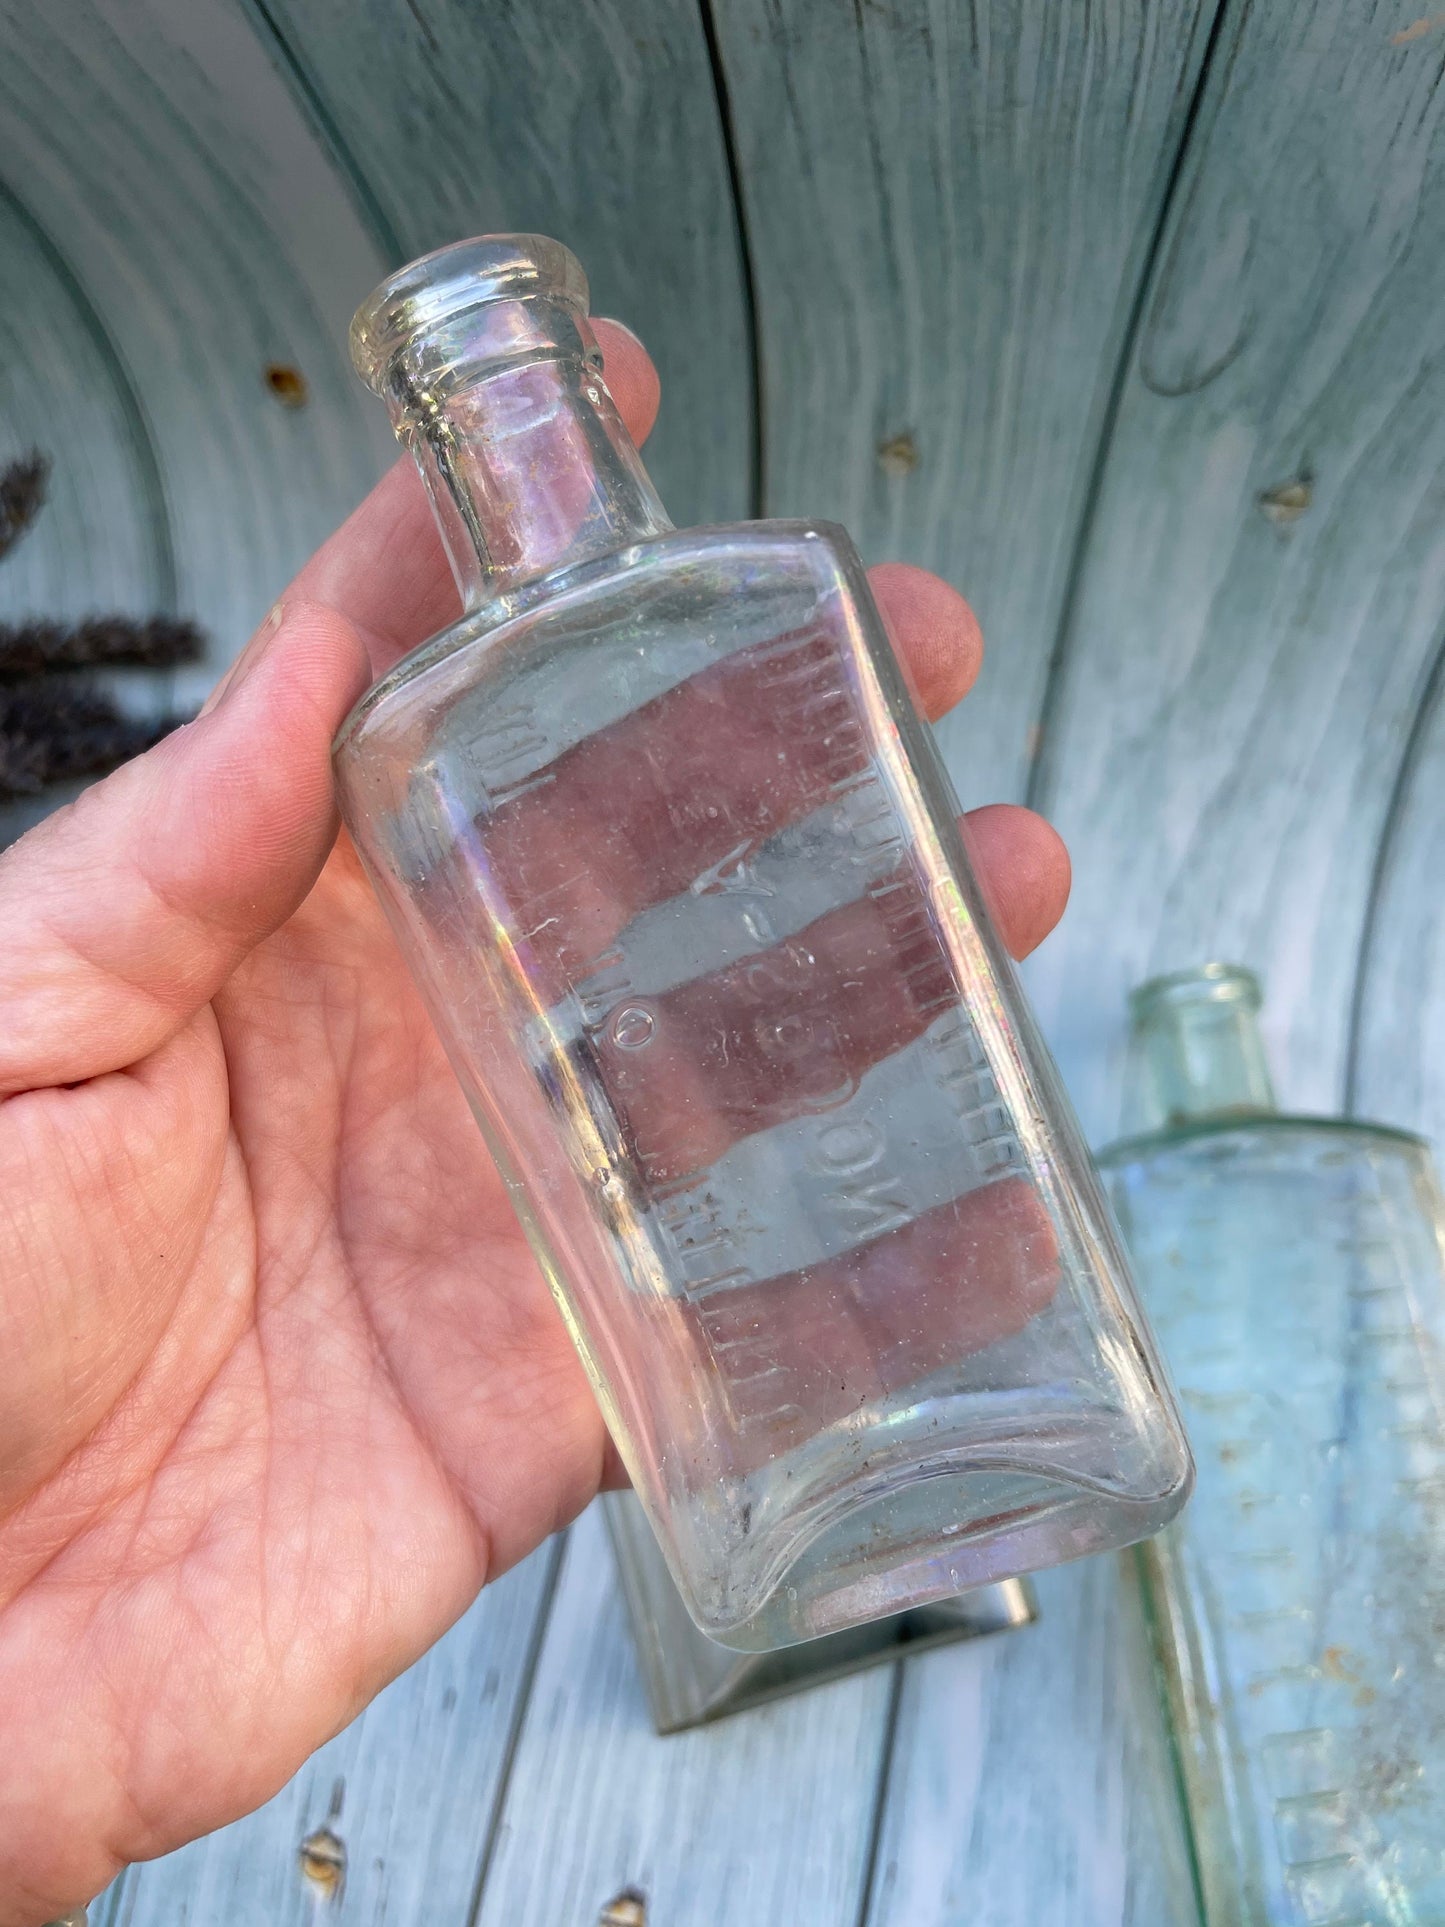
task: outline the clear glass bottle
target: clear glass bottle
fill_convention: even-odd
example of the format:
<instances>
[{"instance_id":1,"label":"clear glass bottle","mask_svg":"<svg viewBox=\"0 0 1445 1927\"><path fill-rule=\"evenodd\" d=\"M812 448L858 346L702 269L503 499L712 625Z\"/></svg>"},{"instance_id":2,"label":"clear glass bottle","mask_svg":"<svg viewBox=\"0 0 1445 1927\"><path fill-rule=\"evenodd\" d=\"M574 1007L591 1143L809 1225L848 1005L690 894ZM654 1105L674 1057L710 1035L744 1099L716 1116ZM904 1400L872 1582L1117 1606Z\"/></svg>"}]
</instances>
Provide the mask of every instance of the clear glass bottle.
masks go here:
<instances>
[{"instance_id":1,"label":"clear glass bottle","mask_svg":"<svg viewBox=\"0 0 1445 1927\"><path fill-rule=\"evenodd\" d=\"M645 1512L632 1491L604 1493L601 1503L608 1528L636 1653L655 1728L661 1735L687 1730L783 1697L947 1644L1019 1630L1036 1622L1039 1608L1031 1582L1024 1577L1001 1581L778 1649L748 1652L721 1645L702 1632L684 1605Z\"/></svg>"},{"instance_id":2,"label":"clear glass bottle","mask_svg":"<svg viewBox=\"0 0 1445 1927\"><path fill-rule=\"evenodd\" d=\"M1445 1921L1445 1216L1426 1144L1408 1134L1364 1123L1277 1114L1256 1021L1261 991L1248 971L1216 965L1148 983L1134 994L1128 1119L1137 1134L1102 1153L1101 1165L1176 1381L1199 1461L1198 1489L1186 1516L1141 1553L1176 1731L1208 1927L1420 1927Z\"/></svg>"},{"instance_id":3,"label":"clear glass bottle","mask_svg":"<svg viewBox=\"0 0 1445 1927\"><path fill-rule=\"evenodd\" d=\"M1153 1531L1183 1502L1189 1457L1085 1149L969 871L946 778L913 708L854 550L838 528L796 522L673 531L607 392L578 265L561 246L533 236L461 243L402 270L357 315L353 354L424 473L466 608L460 623L410 655L357 705L335 748L341 806L547 1275L691 1613L720 1642L762 1649L829 1631Z\"/></svg>"}]
</instances>

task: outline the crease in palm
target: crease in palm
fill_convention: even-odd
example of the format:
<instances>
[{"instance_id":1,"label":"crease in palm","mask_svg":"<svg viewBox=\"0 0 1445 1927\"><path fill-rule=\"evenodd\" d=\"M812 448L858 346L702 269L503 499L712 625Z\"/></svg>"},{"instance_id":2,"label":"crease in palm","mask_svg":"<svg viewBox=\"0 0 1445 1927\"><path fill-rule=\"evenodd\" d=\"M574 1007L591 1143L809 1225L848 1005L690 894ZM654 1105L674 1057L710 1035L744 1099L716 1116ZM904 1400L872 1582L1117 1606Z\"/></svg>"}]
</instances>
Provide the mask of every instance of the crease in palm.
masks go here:
<instances>
[{"instance_id":1,"label":"crease in palm","mask_svg":"<svg viewBox=\"0 0 1445 1927\"><path fill-rule=\"evenodd\" d=\"M0 1009L0 1347L9 1387L0 1409L0 1927L24 1927L91 1897L125 1861L161 1852L255 1806L464 1610L479 1588L572 1517L616 1470L592 1392L353 850L334 828L328 753L332 732L369 678L452 616L453 595L415 478L394 470L297 580L208 711L0 857ZM1006 940L1021 955L1058 920L1068 865L1051 831L1024 811L997 807L970 819L969 844ZM874 590L930 714L964 694L979 666L978 630L961 597L920 570L876 570ZM656 377L633 339L600 323L610 382L639 440L656 405Z\"/></svg>"}]
</instances>

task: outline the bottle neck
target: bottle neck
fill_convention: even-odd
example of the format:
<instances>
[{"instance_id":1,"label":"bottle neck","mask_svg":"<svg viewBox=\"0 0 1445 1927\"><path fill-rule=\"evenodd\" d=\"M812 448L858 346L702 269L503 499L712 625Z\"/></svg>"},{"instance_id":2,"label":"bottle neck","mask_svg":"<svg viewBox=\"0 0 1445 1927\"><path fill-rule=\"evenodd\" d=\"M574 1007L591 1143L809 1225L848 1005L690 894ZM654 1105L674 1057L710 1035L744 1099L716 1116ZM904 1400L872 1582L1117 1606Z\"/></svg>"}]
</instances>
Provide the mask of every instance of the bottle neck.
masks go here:
<instances>
[{"instance_id":1,"label":"bottle neck","mask_svg":"<svg viewBox=\"0 0 1445 1927\"><path fill-rule=\"evenodd\" d=\"M385 392L396 431L420 467L466 612L541 577L663 533L672 527L602 378L601 359L586 320L564 304L537 297L486 303L448 331L445 343L431 338L424 368L405 356L393 364Z\"/></svg>"},{"instance_id":2,"label":"bottle neck","mask_svg":"<svg viewBox=\"0 0 1445 1927\"><path fill-rule=\"evenodd\" d=\"M1130 1000L1132 1021L1126 1077L1124 1130L1132 1135L1209 1119L1266 1115L1276 1110L1275 1099L1257 1019L1262 991L1252 972L1233 966L1212 963L1198 970L1152 980L1135 991Z\"/></svg>"}]
</instances>

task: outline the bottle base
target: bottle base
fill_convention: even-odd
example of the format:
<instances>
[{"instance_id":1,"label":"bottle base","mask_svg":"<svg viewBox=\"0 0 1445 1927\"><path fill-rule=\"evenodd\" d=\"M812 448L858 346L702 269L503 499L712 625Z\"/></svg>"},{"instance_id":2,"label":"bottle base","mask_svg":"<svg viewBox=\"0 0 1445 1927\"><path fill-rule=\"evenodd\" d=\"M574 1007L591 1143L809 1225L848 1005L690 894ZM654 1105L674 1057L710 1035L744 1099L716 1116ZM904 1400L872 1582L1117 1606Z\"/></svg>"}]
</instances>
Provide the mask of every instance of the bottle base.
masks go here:
<instances>
[{"instance_id":1,"label":"bottle base","mask_svg":"<svg viewBox=\"0 0 1445 1927\"><path fill-rule=\"evenodd\" d=\"M936 1471L900 1489L896 1484L835 1516L810 1536L760 1603L743 1618L706 1610L724 1601L693 1601L689 1608L711 1640L736 1652L760 1652L815 1639L1093 1553L1125 1547L1160 1530L1178 1512L1189 1492L1188 1478L1155 1496L1127 1496L1011 1467L974 1468Z\"/></svg>"},{"instance_id":2,"label":"bottle base","mask_svg":"<svg viewBox=\"0 0 1445 1927\"><path fill-rule=\"evenodd\" d=\"M602 1506L612 1540L643 1679L657 1732L665 1734L689 1729L831 1680L946 1644L1021 1629L1038 1619L1038 1605L1028 1580L1012 1580L817 1640L759 1653L740 1652L719 1646L699 1630L681 1599L642 1506L630 1491L605 1494Z\"/></svg>"}]
</instances>

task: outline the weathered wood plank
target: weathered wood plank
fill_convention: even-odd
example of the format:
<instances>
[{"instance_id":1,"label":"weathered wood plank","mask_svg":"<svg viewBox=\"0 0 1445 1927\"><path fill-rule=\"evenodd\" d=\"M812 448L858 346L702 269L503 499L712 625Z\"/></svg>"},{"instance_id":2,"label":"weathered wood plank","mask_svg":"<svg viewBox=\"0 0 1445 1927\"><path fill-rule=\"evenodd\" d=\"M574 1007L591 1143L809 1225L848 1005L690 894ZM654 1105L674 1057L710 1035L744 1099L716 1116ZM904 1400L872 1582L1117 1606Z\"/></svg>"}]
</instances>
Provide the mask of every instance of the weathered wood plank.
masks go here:
<instances>
[{"instance_id":1,"label":"weathered wood plank","mask_svg":"<svg viewBox=\"0 0 1445 1927\"><path fill-rule=\"evenodd\" d=\"M319 1751L281 1793L259 1812L161 1860L128 1870L93 1913L95 1927L306 1927L322 1916L339 1927L465 1926L544 1605L555 1572L556 1548L550 1546L488 1589L461 1622L412 1669L384 1691L353 1724ZM339 1856L345 1867L334 1883L328 1878Z\"/></svg>"},{"instance_id":2,"label":"weathered wood plank","mask_svg":"<svg viewBox=\"0 0 1445 1927\"><path fill-rule=\"evenodd\" d=\"M1363 1115L1417 1130L1433 1139L1439 1160L1445 1163L1445 862L1442 858L1442 826L1445 822L1445 648L1443 644L1387 839L1382 850L1372 922L1363 956L1350 1082L1352 1107Z\"/></svg>"},{"instance_id":3,"label":"weathered wood plank","mask_svg":"<svg viewBox=\"0 0 1445 1927\"><path fill-rule=\"evenodd\" d=\"M907 1662L868 1927L1024 1927L1193 1927L1197 1917L1168 1748L1131 1572L1117 1559L1096 1559L1038 1578L1042 1617L1035 1628L970 1647L956 1647Z\"/></svg>"},{"instance_id":4,"label":"weathered wood plank","mask_svg":"<svg viewBox=\"0 0 1445 1927\"><path fill-rule=\"evenodd\" d=\"M978 690L940 737L964 802L1021 793L1105 405L1214 9L1210 6L1055 8L908 3L849 10L811 0L750 0L717 13L737 131L759 309L768 512L830 515L852 528L869 560L897 555L937 569L968 593L983 622L991 653ZM957 1919L1166 1922L1159 1865L1180 1839L1166 1819L1149 1845L1142 1783L1125 1738L1125 1708L1100 1682L1128 1656L1116 1620L1091 1620L1104 1575L1055 1581L1043 1624L1031 1635L909 1663L892 1757L872 1919L920 1927ZM1060 1694L1071 1704L1070 1747L1056 1747ZM1036 1815L1024 1854L1010 1837L1021 1810ZM1035 1792L1053 1774L1057 1805Z\"/></svg>"},{"instance_id":5,"label":"weathered wood plank","mask_svg":"<svg viewBox=\"0 0 1445 1927\"><path fill-rule=\"evenodd\" d=\"M1098 6L1042 6L1030 0L898 0L847 7L834 0L734 0L716 11L733 107L758 302L765 426L765 499L768 513L826 515L849 526L870 561L899 557L936 569L970 596L992 651L975 695L939 734L965 804L1021 794L1102 417L1213 11L1213 0L1106 0Z\"/></svg>"},{"instance_id":6,"label":"weathered wood plank","mask_svg":"<svg viewBox=\"0 0 1445 1927\"><path fill-rule=\"evenodd\" d=\"M1224 954L1262 969L1269 994L1266 1018L1285 1100L1327 1110L1341 1103L1353 979L1381 828L1445 605L1445 358L1438 352L1445 299L1445 92L1440 83L1445 29L1402 35L1400 15L1335 0L1235 9L1217 50L1108 452L1039 791L1074 848L1076 900L1062 931L1030 971L1036 997L1092 1133L1112 1131L1124 989L1145 974Z\"/></svg>"},{"instance_id":7,"label":"weathered wood plank","mask_svg":"<svg viewBox=\"0 0 1445 1927\"><path fill-rule=\"evenodd\" d=\"M874 1769L892 1674L887 1669L844 1681L701 1730L660 1740L652 1731L600 1515L595 1508L571 1533L561 1582L508 1789L477 1927L591 1927L608 1901L631 1886L648 1896L648 1920L685 1927L737 1927L737 1922L786 1922L788 1927L837 1927L856 1920L874 1809Z\"/></svg>"},{"instance_id":8,"label":"weathered wood plank","mask_svg":"<svg viewBox=\"0 0 1445 1927\"><path fill-rule=\"evenodd\" d=\"M663 379L664 401L647 461L672 515L680 522L731 519L748 512L753 397L740 261L720 123L698 8L665 0L492 0L483 8L457 0L267 0L281 47L383 224L398 258L420 253L470 233L513 230L547 232L574 248L590 276L596 311L620 316L645 336Z\"/></svg>"},{"instance_id":9,"label":"weathered wood plank","mask_svg":"<svg viewBox=\"0 0 1445 1927\"><path fill-rule=\"evenodd\" d=\"M51 462L45 505L31 528L0 561L0 618L9 621L28 616L75 617L100 609L139 614L168 605L174 597L173 566L145 424L99 319L90 308L64 260L18 202L0 189L0 467L36 448Z\"/></svg>"},{"instance_id":10,"label":"weathered wood plank","mask_svg":"<svg viewBox=\"0 0 1445 1927\"><path fill-rule=\"evenodd\" d=\"M1350 975L1402 722L1410 715L1441 609L1438 328L1439 200L1415 202L1438 159L1437 42L1333 2L1244 12L1222 42L1103 479L1043 781L1080 853L1079 908L1038 985L1096 1127L1109 1128L1108 1073L1090 1077L1087 1058L1118 1032L1120 991L1142 970L1229 947L1272 974L1291 1097L1337 1096ZM870 549L942 564L977 600L995 642L993 680L950 745L968 799L1017 787L1109 375L1200 36L1200 16L1120 8L975 10L976 57L957 7L774 8L720 9L756 241L770 424L769 507L841 515ZM690 11L658 9L665 56L688 81L665 112L637 11L416 6L289 1L277 17L406 249L504 222L559 230L589 260L600 297L647 333L672 380L656 468L678 515L737 512L746 464L739 285L718 241L727 212L714 152L703 203L684 144L702 58ZM599 1535L579 1542L516 1760L483 1906L484 1923L591 1921L610 1894L635 1881L677 1922L852 1920L857 1909L886 1702L882 1682L858 1681L683 1741L651 1739L615 1603ZM1159 1888L1128 1888L1122 1854L1141 1821L1107 1686L1119 1652L1065 1589L1099 1582L1066 1574L1031 1645L921 1661L906 1682L875 1894L875 1918L896 1922L1167 1919ZM89 235L76 259L127 360L209 390L172 318L156 337L154 277L196 248L229 314L228 367L274 352L244 265L278 244L256 231L284 173L245 126L248 211L232 232L223 210L235 126L212 128L198 188L158 190L161 228L132 287L131 250L94 231L147 201L145 172L65 186L72 144L104 156L108 96L95 63L143 62L145 23L166 16L182 48L137 125L163 148L178 99L227 95L253 55L187 50L216 3L88 1L45 28L44 95L15 141L12 99L35 89L0 73L0 177L37 156L46 227ZM1409 866L1424 862L1431 778L1416 776L1384 877L1364 1009L1369 1023L1422 934ZM215 607L271 592L240 572L284 547L281 495L239 505ZM267 1920L299 1907L295 1844L329 1812L331 1780L318 1765L307 1804L285 1808ZM257 465L249 395L228 375L208 436L239 426L243 477L257 490L300 417L260 413L276 447ZM181 410L155 438L162 475L245 494L215 452L185 450ZM237 1918L209 1873L148 1918ZM1311 504L1294 524L1266 519L1255 498L1310 471ZM464 1921L465 1906L407 1885L390 1917ZM408 1712L388 1740L399 1775L415 1775L429 1730ZM702 348L711 321L723 342L695 401L683 339ZM1047 1828L1072 1911L1031 1875ZM294 317L326 305L285 245ZM1131 90L1113 114L1077 94L1123 76ZM345 1902L359 1921L393 1892L379 1876ZM1096 1780L1055 1748L1061 1707ZM186 1855L132 1876L135 1907ZM362 1764L349 1776L339 1830L351 1839ZM661 188L677 198L655 228L636 211ZM442 1796L428 1781L413 1835Z\"/></svg>"},{"instance_id":11,"label":"weathered wood plank","mask_svg":"<svg viewBox=\"0 0 1445 1927\"><path fill-rule=\"evenodd\" d=\"M174 584L152 577L156 594L202 622L215 640L213 660L178 679L182 700L200 696L304 556L359 497L390 453L386 424L347 366L344 333L351 309L374 281L382 263L342 184L234 0L76 0L58 9L0 0L0 172L69 265L135 401L129 418L95 365L78 357L59 421L79 462L87 439L77 416L93 410L96 451L144 426L161 503L82 504L98 552L137 513L153 518L150 540L174 556ZM27 567L74 568L77 530L59 521L36 529ZM270 366L299 369L308 394L304 407L286 407L265 379ZM61 381L49 360L28 358L35 381Z\"/></svg>"},{"instance_id":12,"label":"weathered wood plank","mask_svg":"<svg viewBox=\"0 0 1445 1927\"><path fill-rule=\"evenodd\" d=\"M44 505L29 529L0 561L0 621L33 617L74 618L101 610L140 615L174 605L175 567L153 453L141 409L103 327L62 255L19 200L0 184L0 468L36 449L51 463ZM58 800L55 794L0 801L0 846L22 833ZM126 695L141 706L163 699L166 683L154 675L126 678Z\"/></svg>"}]
</instances>

